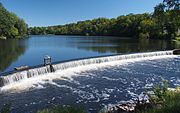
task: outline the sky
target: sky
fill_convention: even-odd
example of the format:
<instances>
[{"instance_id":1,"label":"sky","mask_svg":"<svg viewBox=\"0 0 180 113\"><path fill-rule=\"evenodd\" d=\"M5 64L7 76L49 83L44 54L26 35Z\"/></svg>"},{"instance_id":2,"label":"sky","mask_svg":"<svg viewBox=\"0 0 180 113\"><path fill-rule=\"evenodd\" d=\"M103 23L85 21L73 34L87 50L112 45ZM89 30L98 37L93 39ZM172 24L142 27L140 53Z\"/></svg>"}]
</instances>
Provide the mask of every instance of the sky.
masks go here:
<instances>
[{"instance_id":1,"label":"sky","mask_svg":"<svg viewBox=\"0 0 180 113\"><path fill-rule=\"evenodd\" d=\"M121 15L124 15L132 13L136 14L139 13L144 13L146 12L151 13L156 5L163 1L164 0L0 0L0 1L4 6L7 9L11 12L12 12L18 15L19 17L23 18L30 27L35 26L45 26L58 25L62 25L79 21L88 20L101 17L111 18L115 18Z\"/></svg>"}]
</instances>

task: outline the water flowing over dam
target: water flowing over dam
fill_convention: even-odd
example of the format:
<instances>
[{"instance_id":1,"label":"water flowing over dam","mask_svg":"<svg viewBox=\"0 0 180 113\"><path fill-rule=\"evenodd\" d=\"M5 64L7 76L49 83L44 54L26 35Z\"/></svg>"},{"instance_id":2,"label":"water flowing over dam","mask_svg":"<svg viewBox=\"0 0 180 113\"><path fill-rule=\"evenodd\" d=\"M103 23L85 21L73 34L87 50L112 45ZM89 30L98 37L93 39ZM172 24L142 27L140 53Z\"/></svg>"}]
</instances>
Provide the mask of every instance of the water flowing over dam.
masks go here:
<instances>
[{"instance_id":1,"label":"water flowing over dam","mask_svg":"<svg viewBox=\"0 0 180 113\"><path fill-rule=\"evenodd\" d=\"M56 63L52 65L53 68L56 72L57 70L59 71L75 67L88 65L93 64L99 64L108 62L124 60L135 59L140 59L152 57L162 56L169 55L173 55L173 51L158 51L160 52L155 52L139 53L123 55L117 55L101 57L94 58L90 58L77 60L65 62L60 63ZM27 79L36 76L40 76L47 73L51 73L51 71L50 66L42 66L37 68L25 70L20 72L16 72L12 74L5 76L0 76L0 87L14 83L24 79Z\"/></svg>"}]
</instances>

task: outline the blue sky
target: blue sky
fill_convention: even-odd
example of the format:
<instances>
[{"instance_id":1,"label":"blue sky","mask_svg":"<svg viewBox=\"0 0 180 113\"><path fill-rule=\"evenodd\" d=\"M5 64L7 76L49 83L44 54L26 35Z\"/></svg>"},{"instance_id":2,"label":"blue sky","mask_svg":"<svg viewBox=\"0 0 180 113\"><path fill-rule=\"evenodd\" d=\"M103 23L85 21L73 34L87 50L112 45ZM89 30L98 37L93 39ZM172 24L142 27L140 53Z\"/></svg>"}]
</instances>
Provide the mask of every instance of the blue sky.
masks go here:
<instances>
[{"instance_id":1,"label":"blue sky","mask_svg":"<svg viewBox=\"0 0 180 113\"><path fill-rule=\"evenodd\" d=\"M113 18L121 15L125 15L131 13L136 13L134 14L148 12L153 12L153 10L154 6L158 4L164 0L0 0L1 3L10 11L15 13L22 18L27 22L29 26L42 26L57 25L61 25L69 23L71 23L83 20L87 20L95 18L102 17Z\"/></svg>"}]
</instances>

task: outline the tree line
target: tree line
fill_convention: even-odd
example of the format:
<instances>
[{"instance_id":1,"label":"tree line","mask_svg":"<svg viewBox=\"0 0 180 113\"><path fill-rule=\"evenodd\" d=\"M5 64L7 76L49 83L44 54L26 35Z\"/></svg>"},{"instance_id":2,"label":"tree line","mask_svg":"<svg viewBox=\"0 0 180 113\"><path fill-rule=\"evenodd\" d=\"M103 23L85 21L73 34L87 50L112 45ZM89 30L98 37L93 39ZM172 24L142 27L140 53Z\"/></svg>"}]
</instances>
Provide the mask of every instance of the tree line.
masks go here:
<instances>
[{"instance_id":1,"label":"tree line","mask_svg":"<svg viewBox=\"0 0 180 113\"><path fill-rule=\"evenodd\" d=\"M32 27L28 28L28 27L24 20L19 18L17 15L6 10L0 2L0 38L4 37L11 38L16 38L23 37L29 34L30 35L45 35L49 34L60 35L74 35L97 36L116 36L131 37L154 38L167 38L172 39L176 37L180 37L179 35L180 33L180 0L164 0L163 2L159 4L154 8L154 12L150 14L149 13L139 14L131 14L119 16L120 17L110 19L106 18L99 18L91 20L81 21L74 23L63 25L52 26L44 27Z\"/></svg>"},{"instance_id":2,"label":"tree line","mask_svg":"<svg viewBox=\"0 0 180 113\"><path fill-rule=\"evenodd\" d=\"M29 30L29 34L34 35L45 35L49 34L62 35L76 35L97 36L116 36L133 37L154 38L174 38L179 35L180 23L180 0L164 0L163 2L158 5L154 8L154 12L150 14L146 13L142 14L133 14L123 15L116 18L111 19L105 18L99 18L91 20L81 21L75 23L63 25L54 26L42 27L30 27Z\"/></svg>"},{"instance_id":3,"label":"tree line","mask_svg":"<svg viewBox=\"0 0 180 113\"><path fill-rule=\"evenodd\" d=\"M19 18L17 15L6 10L2 4L1 2L0 5L0 38L18 38L23 37L27 35L27 31L28 27L24 20Z\"/></svg>"}]
</instances>

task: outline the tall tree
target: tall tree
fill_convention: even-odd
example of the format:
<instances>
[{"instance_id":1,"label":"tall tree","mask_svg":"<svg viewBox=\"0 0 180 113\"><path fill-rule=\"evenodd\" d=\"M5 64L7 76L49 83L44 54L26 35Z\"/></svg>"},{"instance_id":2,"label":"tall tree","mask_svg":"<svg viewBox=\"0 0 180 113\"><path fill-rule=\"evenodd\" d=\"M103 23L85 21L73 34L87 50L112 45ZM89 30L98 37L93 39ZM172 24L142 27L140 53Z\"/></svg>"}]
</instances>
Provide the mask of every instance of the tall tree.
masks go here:
<instances>
[{"instance_id":1,"label":"tall tree","mask_svg":"<svg viewBox=\"0 0 180 113\"><path fill-rule=\"evenodd\" d=\"M23 20L18 17L13 13L10 12L5 9L1 3L0 4L0 37L14 38L21 37L25 36L27 32L27 24L23 21L25 20Z\"/></svg>"}]
</instances>

